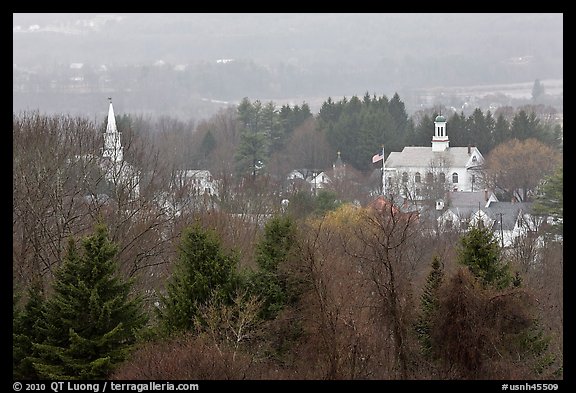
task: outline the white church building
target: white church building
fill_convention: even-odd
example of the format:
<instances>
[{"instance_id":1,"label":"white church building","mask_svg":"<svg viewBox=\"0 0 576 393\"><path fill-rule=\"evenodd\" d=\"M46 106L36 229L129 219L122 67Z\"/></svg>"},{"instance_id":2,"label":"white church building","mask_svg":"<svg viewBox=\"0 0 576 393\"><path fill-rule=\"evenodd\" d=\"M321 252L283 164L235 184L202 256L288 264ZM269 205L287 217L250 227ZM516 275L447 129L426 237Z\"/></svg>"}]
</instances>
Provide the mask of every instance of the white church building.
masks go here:
<instances>
[{"instance_id":1,"label":"white church building","mask_svg":"<svg viewBox=\"0 0 576 393\"><path fill-rule=\"evenodd\" d=\"M391 152L384 164L384 194L398 193L404 197L415 199L426 199L424 190L432 184L440 185L444 191L477 191L481 189L480 182L480 171L484 162L484 158L478 149L473 146L461 147L450 147L445 116L440 115L435 118L435 130L430 147L418 147L410 146L406 147L400 152Z\"/></svg>"},{"instance_id":2,"label":"white church building","mask_svg":"<svg viewBox=\"0 0 576 393\"><path fill-rule=\"evenodd\" d=\"M124 160L123 151L123 147L121 141L121 132L118 131L116 124L114 111L111 98L110 99L106 130L104 134L104 145L102 151L102 157L101 166L105 173L105 179L116 186L122 186L130 194L132 198L137 198L140 193L140 177L137 169Z\"/></svg>"}]
</instances>

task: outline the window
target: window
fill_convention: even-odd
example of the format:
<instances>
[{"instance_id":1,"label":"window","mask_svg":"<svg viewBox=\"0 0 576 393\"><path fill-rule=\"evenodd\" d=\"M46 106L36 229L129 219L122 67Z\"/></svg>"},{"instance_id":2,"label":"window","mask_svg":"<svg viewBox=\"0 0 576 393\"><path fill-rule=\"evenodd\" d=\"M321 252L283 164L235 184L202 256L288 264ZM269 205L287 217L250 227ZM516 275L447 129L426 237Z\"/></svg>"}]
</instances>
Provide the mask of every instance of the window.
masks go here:
<instances>
[{"instance_id":1,"label":"window","mask_svg":"<svg viewBox=\"0 0 576 393\"><path fill-rule=\"evenodd\" d=\"M403 183L407 183L408 181L408 176L407 172L403 172L402 175L402 181Z\"/></svg>"},{"instance_id":2,"label":"window","mask_svg":"<svg viewBox=\"0 0 576 393\"><path fill-rule=\"evenodd\" d=\"M477 159L475 155L472 157L472 162L476 163L477 161Z\"/></svg>"},{"instance_id":3,"label":"window","mask_svg":"<svg viewBox=\"0 0 576 393\"><path fill-rule=\"evenodd\" d=\"M475 183L475 176L476 175L472 174L471 181L473 183Z\"/></svg>"},{"instance_id":4,"label":"window","mask_svg":"<svg viewBox=\"0 0 576 393\"><path fill-rule=\"evenodd\" d=\"M419 172L416 172L415 177L415 182L417 183L421 183L421 176Z\"/></svg>"},{"instance_id":5,"label":"window","mask_svg":"<svg viewBox=\"0 0 576 393\"><path fill-rule=\"evenodd\" d=\"M454 184L458 183L458 175L455 171L452 175L452 183L456 183Z\"/></svg>"},{"instance_id":6,"label":"window","mask_svg":"<svg viewBox=\"0 0 576 393\"><path fill-rule=\"evenodd\" d=\"M432 183L433 181L433 174L430 172L429 171L426 175L426 182L428 183Z\"/></svg>"},{"instance_id":7,"label":"window","mask_svg":"<svg viewBox=\"0 0 576 393\"><path fill-rule=\"evenodd\" d=\"M441 172L439 175L439 179L440 183L445 183L446 179L445 177L445 173Z\"/></svg>"}]
</instances>

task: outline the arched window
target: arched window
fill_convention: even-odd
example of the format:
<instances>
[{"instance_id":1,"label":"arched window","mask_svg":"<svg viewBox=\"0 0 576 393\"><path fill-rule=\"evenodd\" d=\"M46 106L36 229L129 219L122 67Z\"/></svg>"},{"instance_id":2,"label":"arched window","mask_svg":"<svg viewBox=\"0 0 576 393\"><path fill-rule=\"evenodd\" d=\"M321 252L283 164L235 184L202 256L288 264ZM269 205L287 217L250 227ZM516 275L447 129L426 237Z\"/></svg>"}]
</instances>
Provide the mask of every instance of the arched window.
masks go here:
<instances>
[{"instance_id":1,"label":"arched window","mask_svg":"<svg viewBox=\"0 0 576 393\"><path fill-rule=\"evenodd\" d=\"M477 159L475 155L472 157L472 162L476 163L477 161Z\"/></svg>"},{"instance_id":2,"label":"arched window","mask_svg":"<svg viewBox=\"0 0 576 393\"><path fill-rule=\"evenodd\" d=\"M445 183L446 179L444 171L443 173L442 171L439 175L439 182L441 183Z\"/></svg>"},{"instance_id":3,"label":"arched window","mask_svg":"<svg viewBox=\"0 0 576 393\"><path fill-rule=\"evenodd\" d=\"M454 184L458 183L458 175L455 171L452 175L452 183L456 183Z\"/></svg>"},{"instance_id":4,"label":"arched window","mask_svg":"<svg viewBox=\"0 0 576 393\"><path fill-rule=\"evenodd\" d=\"M415 182L417 183L421 183L421 176L419 172L416 172L415 175Z\"/></svg>"},{"instance_id":5,"label":"arched window","mask_svg":"<svg viewBox=\"0 0 576 393\"><path fill-rule=\"evenodd\" d=\"M433 174L430 172L429 171L426 175L426 182L428 183L432 183L433 181Z\"/></svg>"},{"instance_id":6,"label":"arched window","mask_svg":"<svg viewBox=\"0 0 576 393\"><path fill-rule=\"evenodd\" d=\"M408 176L407 172L403 172L402 175L402 181L403 183L407 183L408 181Z\"/></svg>"}]
</instances>

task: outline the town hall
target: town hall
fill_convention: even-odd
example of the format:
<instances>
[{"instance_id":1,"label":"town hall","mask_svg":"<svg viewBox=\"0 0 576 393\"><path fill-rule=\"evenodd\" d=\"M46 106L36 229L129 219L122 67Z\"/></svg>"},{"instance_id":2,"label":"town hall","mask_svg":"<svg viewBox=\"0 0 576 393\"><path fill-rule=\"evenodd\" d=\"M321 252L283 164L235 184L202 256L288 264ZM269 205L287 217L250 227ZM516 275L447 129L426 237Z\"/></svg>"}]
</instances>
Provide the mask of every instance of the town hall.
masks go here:
<instances>
[{"instance_id":1,"label":"town hall","mask_svg":"<svg viewBox=\"0 0 576 393\"><path fill-rule=\"evenodd\" d=\"M430 147L421 147L407 146L400 152L391 152L384 164L383 189L383 194L399 194L406 198L415 199L431 199L442 197L445 191L480 191L480 171L485 159L475 146L457 147L450 147L445 117L440 115L435 118L434 124L435 128Z\"/></svg>"}]
</instances>

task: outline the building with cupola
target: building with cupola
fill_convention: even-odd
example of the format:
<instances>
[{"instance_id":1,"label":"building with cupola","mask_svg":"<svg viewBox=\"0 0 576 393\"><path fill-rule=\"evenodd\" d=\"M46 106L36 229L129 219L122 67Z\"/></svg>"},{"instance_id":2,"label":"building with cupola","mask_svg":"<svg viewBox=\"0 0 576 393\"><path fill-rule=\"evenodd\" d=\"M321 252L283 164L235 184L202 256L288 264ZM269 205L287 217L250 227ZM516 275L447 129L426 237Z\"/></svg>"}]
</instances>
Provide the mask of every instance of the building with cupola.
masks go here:
<instances>
[{"instance_id":1,"label":"building with cupola","mask_svg":"<svg viewBox=\"0 0 576 393\"><path fill-rule=\"evenodd\" d=\"M415 200L442 198L446 191L477 191L481 189L480 178L480 172L484 163L484 158L479 150L475 146L451 147L448 134L447 122L444 116L440 115L435 118L434 125L434 133L429 147L406 146L401 152L391 152L384 164L384 175L383 180L385 187L384 195L398 195Z\"/></svg>"}]
</instances>

